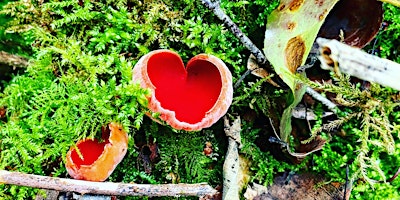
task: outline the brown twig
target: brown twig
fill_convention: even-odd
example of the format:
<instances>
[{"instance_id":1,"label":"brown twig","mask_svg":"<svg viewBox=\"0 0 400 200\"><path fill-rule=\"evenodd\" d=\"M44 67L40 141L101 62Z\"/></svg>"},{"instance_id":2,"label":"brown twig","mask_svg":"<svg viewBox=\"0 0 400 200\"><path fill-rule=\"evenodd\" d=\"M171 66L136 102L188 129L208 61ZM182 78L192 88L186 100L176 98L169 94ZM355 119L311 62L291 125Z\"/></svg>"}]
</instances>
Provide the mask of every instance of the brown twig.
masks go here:
<instances>
[{"instance_id":1,"label":"brown twig","mask_svg":"<svg viewBox=\"0 0 400 200\"><path fill-rule=\"evenodd\" d=\"M396 173L389 179L388 180L387 182L391 182L397 178L400 173L400 167L399 167Z\"/></svg>"},{"instance_id":2,"label":"brown twig","mask_svg":"<svg viewBox=\"0 0 400 200\"><path fill-rule=\"evenodd\" d=\"M229 16L224 13L220 6L220 1L218 0L216 2L212 2L209 0L202 0L202 3L208 8L213 11L216 16L223 22L226 27L230 29L233 34L239 39L246 48L250 50L252 54L256 57L257 62L262 65L262 64L266 64L267 60L261 50L257 48L254 44L239 28L231 19Z\"/></svg>"},{"instance_id":3,"label":"brown twig","mask_svg":"<svg viewBox=\"0 0 400 200\"><path fill-rule=\"evenodd\" d=\"M22 68L26 68L28 65L28 61L26 58L19 56L15 55L2 51L0 51L0 65L6 65L11 66L15 68L15 67Z\"/></svg>"},{"instance_id":4,"label":"brown twig","mask_svg":"<svg viewBox=\"0 0 400 200\"><path fill-rule=\"evenodd\" d=\"M220 0L213 2L209 0L202 0L202 3L208 8L214 12L214 13L223 23L241 42L256 58L257 63L258 63L262 66L267 63L267 59L263 53L239 28L224 11L220 8ZM328 99L317 92L313 89L307 86L307 93L317 100L321 101L325 105L327 105L329 109L336 113L338 111L337 106ZM252 70L248 69L237 82L234 87L237 88L243 80Z\"/></svg>"},{"instance_id":5,"label":"brown twig","mask_svg":"<svg viewBox=\"0 0 400 200\"><path fill-rule=\"evenodd\" d=\"M346 176L344 188L343 200L347 200L347 196L350 196L346 194L348 193L348 189L347 187L349 183L349 164L346 164Z\"/></svg>"},{"instance_id":6,"label":"brown twig","mask_svg":"<svg viewBox=\"0 0 400 200\"><path fill-rule=\"evenodd\" d=\"M11 172L4 170L0 170L0 183L31 187L44 189L48 189L60 191L67 191L76 192L84 194L90 193L91 194L99 194L123 196L146 196L150 197L163 196L197 196L199 197L207 195L213 195L217 193L217 190L204 183L196 184L133 184L123 183L101 182L94 182L79 180L43 176L28 174L17 172Z\"/></svg>"}]
</instances>

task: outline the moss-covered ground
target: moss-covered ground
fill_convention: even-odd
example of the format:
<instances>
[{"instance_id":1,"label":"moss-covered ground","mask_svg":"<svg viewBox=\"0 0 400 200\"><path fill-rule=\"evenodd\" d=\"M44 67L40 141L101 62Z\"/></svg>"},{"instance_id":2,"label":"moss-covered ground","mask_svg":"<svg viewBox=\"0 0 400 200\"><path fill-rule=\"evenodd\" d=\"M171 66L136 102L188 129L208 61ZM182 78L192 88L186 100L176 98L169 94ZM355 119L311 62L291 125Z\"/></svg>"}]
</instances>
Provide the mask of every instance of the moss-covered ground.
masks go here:
<instances>
[{"instance_id":1,"label":"moss-covered ground","mask_svg":"<svg viewBox=\"0 0 400 200\"><path fill-rule=\"evenodd\" d=\"M113 121L120 122L129 133L130 140L128 153L108 180L118 182L153 183L195 183L206 182L214 187L222 184L222 170L227 144L222 119L211 127L197 132L178 131L153 121L146 116L146 91L132 81L132 68L140 57L155 49L170 49L179 53L185 63L198 53L209 53L221 58L231 70L235 83L247 69L246 64L250 53L231 32L224 27L216 16L202 5L201 1L185 0L142 0L66 0L0 1L0 50L30 58L31 62L27 68L0 75L0 111L6 112L1 115L0 136L0 169L50 176L69 177L64 166L66 153L80 138L99 137L102 126ZM311 155L302 160L292 159L283 152L279 145L268 141L269 136L275 136L268 118L279 119L279 115L285 105L281 103L288 93L285 89L276 88L265 81L250 75L235 89L233 103L227 114L231 119L239 115L242 119L242 154L249 162L250 181L268 186L273 183L274 177L291 171L297 173L308 172L323 175L328 183L338 182L342 184L346 182L346 165L349 165L349 176L354 178L352 199L400 199L400 178L391 182L371 184L370 179L383 180L383 175L387 180L400 168L400 110L399 106L400 94L392 89L375 86L368 92L361 92L361 86L344 78L336 81L340 84L320 87L321 91L348 94L342 98L356 106L342 106L342 112L337 117L325 119L318 117L311 125L316 129L331 120L344 119L334 130L318 133L328 141L322 150ZM267 16L279 5L279 0L230 1L222 0L221 7L257 46L262 47ZM381 30L375 45L366 46L366 50L377 49L380 56L400 63L400 9L384 3L386 28ZM0 199L30 199L36 196L38 189L8 185L0 185ZM295 134L290 139L295 143L310 136L307 124L304 120L294 120ZM143 154L149 154L143 147L155 144L159 147L159 156L151 162L143 158ZM375 131L372 123L382 123L391 133ZM316 101L312 107L320 116L326 108ZM371 118L353 118L347 120L346 115L362 113ZM206 144L212 143L213 153L209 155L202 153ZM358 157L360 152L365 152L365 158Z\"/></svg>"}]
</instances>

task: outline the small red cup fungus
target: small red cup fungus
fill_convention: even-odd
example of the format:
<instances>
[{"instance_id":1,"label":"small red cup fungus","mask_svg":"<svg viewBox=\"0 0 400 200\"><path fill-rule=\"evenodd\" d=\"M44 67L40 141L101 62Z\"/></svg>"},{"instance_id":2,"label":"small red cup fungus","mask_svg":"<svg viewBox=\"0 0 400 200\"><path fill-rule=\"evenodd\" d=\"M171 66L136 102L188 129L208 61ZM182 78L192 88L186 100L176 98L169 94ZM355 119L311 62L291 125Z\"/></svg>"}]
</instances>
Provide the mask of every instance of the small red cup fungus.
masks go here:
<instances>
[{"instance_id":1,"label":"small red cup fungus","mask_svg":"<svg viewBox=\"0 0 400 200\"><path fill-rule=\"evenodd\" d=\"M148 107L151 111L160 114L159 118L174 128L180 130L194 131L209 127L220 119L227 111L232 101L233 94L232 79L232 75L222 60L214 56L205 54L199 54L188 61L186 69L181 58L177 53L169 50L155 50L143 56L134 67L133 72L133 79L140 82L141 87L151 89L151 94L148 98L149 102Z\"/></svg>"},{"instance_id":2,"label":"small red cup fungus","mask_svg":"<svg viewBox=\"0 0 400 200\"><path fill-rule=\"evenodd\" d=\"M101 142L96 139L88 139L80 140L75 146L71 147L66 156L66 167L67 171L74 179L78 179L92 181L103 181L107 179L126 154L128 145L128 136L120 124L115 123L111 123L108 125L109 131L103 132L102 139L105 140ZM76 150L77 147L79 149L80 155Z\"/></svg>"}]
</instances>

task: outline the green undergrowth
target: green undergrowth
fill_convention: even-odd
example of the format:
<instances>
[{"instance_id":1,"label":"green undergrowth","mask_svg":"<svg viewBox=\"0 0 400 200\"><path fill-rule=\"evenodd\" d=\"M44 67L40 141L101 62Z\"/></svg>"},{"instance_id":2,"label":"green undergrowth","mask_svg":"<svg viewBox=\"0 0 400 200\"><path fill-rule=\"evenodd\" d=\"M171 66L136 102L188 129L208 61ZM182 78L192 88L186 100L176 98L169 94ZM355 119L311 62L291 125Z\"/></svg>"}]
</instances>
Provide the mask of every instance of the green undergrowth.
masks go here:
<instances>
[{"instance_id":1,"label":"green undergrowth","mask_svg":"<svg viewBox=\"0 0 400 200\"><path fill-rule=\"evenodd\" d=\"M5 51L13 54L17 54L25 57L29 57L31 55L32 51L30 44L33 40L31 33L29 31L22 34L19 34L12 31L7 31L5 25L11 21L12 21L12 17L3 14L1 15L0 16L0 51ZM7 1L1 1L0 4L0 10L9 2Z\"/></svg>"},{"instance_id":2,"label":"green undergrowth","mask_svg":"<svg viewBox=\"0 0 400 200\"><path fill-rule=\"evenodd\" d=\"M313 158L313 162L312 171L323 174L330 178L329 181L338 182L346 182L346 165L349 168L348 181L353 183L353 191L355 199L371 199L379 198L396 199L400 197L398 180L385 183L393 177L399 168L398 164L400 159L399 148L400 134L399 119L400 115L399 92L389 88L384 88L375 84L371 84L367 89L363 89L361 83L355 84L350 81L349 76L331 74L334 83L325 83L321 84L307 81L309 84L318 89L326 92L336 94L335 101L341 105L341 110L338 114L339 118L323 123L320 118L312 130L312 137L321 132L322 137L328 140L322 151L317 153ZM386 188L387 193L383 192L374 192L375 187L382 188Z\"/></svg>"},{"instance_id":3,"label":"green undergrowth","mask_svg":"<svg viewBox=\"0 0 400 200\"><path fill-rule=\"evenodd\" d=\"M21 0L4 3L0 14L0 47L12 53L32 56L31 63L24 73L14 75L11 81L4 83L0 97L0 109L6 110L6 115L1 118L0 135L0 169L50 176L69 177L64 166L65 153L80 139L99 137L102 127L113 121L121 123L130 136L128 153L108 180L117 182L154 183L197 183L206 182L215 187L222 184L222 167L226 150L226 141L222 119L210 128L197 132L177 131L152 121L146 115L146 97L148 91L142 89L132 79L132 69L139 58L154 49L170 49L179 53L185 62L199 53L209 53L221 58L230 69L235 83L245 71L249 53L228 29L224 27L212 12L208 10L198 1L187 0L177 1L170 0L158 1L119 0L115 1L106 0L26 1ZM330 140L323 150L308 157L299 164L294 164L283 155L279 145L268 143L268 136L273 136L268 117L277 125L279 121L279 110L286 106L281 103L287 92L283 88L277 89L263 80L248 76L235 90L233 104L228 112L230 116L240 115L242 119L242 155L250 160L251 181L266 185L272 184L274 176L290 171L300 172L309 171L326 175L327 179L343 183L345 179L345 165L349 162L351 175L356 174L353 195L358 198L398 197L399 178L392 183L374 184L374 191L364 178L382 180L382 173L387 177L395 172L400 155L398 134L399 108L393 105L391 109L381 105L382 110L361 105L368 103L400 101L395 90L377 88L371 95L375 101L371 101L359 94L356 106L343 109L348 113L364 113L389 123L388 130L393 130L393 140L388 141L383 138L389 134L371 131L365 140L365 121L355 118L347 120L342 127L347 136L340 136L323 131L322 136ZM220 5L227 13L258 46L262 46L264 30L267 16L278 4L278 0L234 1L223 0ZM381 48L380 56L399 61L394 37L398 38L399 22L395 16L400 15L399 10L391 6L386 6L385 20L390 21L387 30L383 31L377 43ZM31 199L38 193L37 189L0 184L0 199ZM141 155L143 146L147 145L153 137L159 148L159 155L154 162L144 163ZM365 158L370 158L370 164L378 163L380 171L376 168L360 173L359 167L363 159L358 159L361 150L365 152ZM214 152L207 157L203 152L206 142L211 142ZM12 41L17 49L6 48L3 41ZM150 165L152 173L146 172L146 164ZM315 85L314 87L329 90L326 86ZM321 112L324 106L318 105ZM345 92L352 89L344 87ZM364 145L365 141L374 141Z\"/></svg>"}]
</instances>

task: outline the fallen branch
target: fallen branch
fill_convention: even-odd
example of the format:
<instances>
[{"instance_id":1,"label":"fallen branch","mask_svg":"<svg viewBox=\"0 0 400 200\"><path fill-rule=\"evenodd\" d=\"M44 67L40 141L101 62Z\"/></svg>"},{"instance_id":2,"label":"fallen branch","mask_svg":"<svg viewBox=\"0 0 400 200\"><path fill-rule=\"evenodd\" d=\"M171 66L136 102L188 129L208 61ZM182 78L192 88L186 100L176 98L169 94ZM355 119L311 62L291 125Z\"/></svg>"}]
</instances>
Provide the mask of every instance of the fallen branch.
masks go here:
<instances>
[{"instance_id":1,"label":"fallen branch","mask_svg":"<svg viewBox=\"0 0 400 200\"><path fill-rule=\"evenodd\" d=\"M224 118L224 124L225 128L224 130L227 137L228 135L228 147L225 160L223 167L223 193L222 200L240 200L239 193L239 187L240 189L239 182L239 170L240 165L239 160L239 148L241 148L241 138L240 134L241 130L241 124L240 117L237 117L231 126L226 115Z\"/></svg>"},{"instance_id":2,"label":"fallen branch","mask_svg":"<svg viewBox=\"0 0 400 200\"><path fill-rule=\"evenodd\" d=\"M241 42L256 58L257 63L258 63L262 66L266 64L267 60L265 56L262 52L239 28L224 11L220 8L220 0L213 2L209 0L202 0L202 3L208 8L214 12L214 13L223 23ZM336 113L338 110L337 106L327 98L321 95L313 89L308 86L306 92L311 96L317 100L322 102L325 106L326 104L330 110ZM248 69L240 79L235 84L235 88L238 87L239 83L254 69Z\"/></svg>"},{"instance_id":3,"label":"fallen branch","mask_svg":"<svg viewBox=\"0 0 400 200\"><path fill-rule=\"evenodd\" d=\"M0 66L3 65L11 66L15 68L17 67L20 68L26 68L28 65L28 61L26 58L19 56L15 55L2 51L0 51Z\"/></svg>"},{"instance_id":4,"label":"fallen branch","mask_svg":"<svg viewBox=\"0 0 400 200\"><path fill-rule=\"evenodd\" d=\"M196 184L133 184L123 183L101 182L94 182L79 180L43 176L28 174L17 172L11 172L4 170L0 170L0 183L31 187L43 189L48 189L60 191L64 191L77 192L83 194L98 194L122 196L146 196L150 197L163 196L171 196L175 197L182 196L197 196L199 197L207 195L213 195L217 193L217 190L204 183Z\"/></svg>"},{"instance_id":5,"label":"fallen branch","mask_svg":"<svg viewBox=\"0 0 400 200\"><path fill-rule=\"evenodd\" d=\"M337 73L343 72L367 81L375 82L382 85L391 87L397 90L400 90L399 73L400 75L400 64L395 62L372 55L364 52L360 49L347 45L336 40L330 40L322 38L318 38L317 41L321 56L319 56L321 63L321 68L326 69L333 69Z\"/></svg>"}]
</instances>

